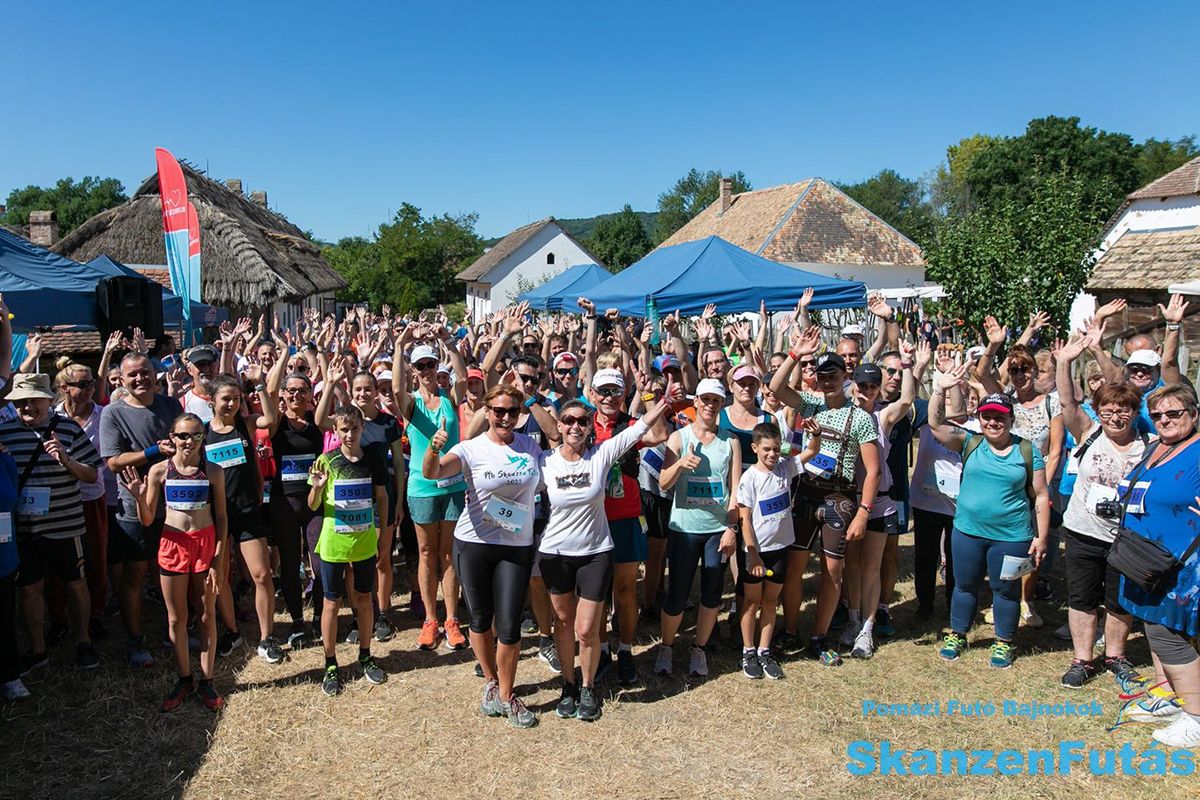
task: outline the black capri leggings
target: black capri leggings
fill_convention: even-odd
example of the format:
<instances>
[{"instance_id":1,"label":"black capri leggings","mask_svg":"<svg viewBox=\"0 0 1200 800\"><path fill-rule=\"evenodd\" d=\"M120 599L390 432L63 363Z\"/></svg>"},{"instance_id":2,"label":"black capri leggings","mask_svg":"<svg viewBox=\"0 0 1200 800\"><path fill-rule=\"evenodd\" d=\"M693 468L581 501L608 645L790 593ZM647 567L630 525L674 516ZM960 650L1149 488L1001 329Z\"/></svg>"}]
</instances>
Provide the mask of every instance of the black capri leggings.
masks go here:
<instances>
[{"instance_id":1,"label":"black capri leggings","mask_svg":"<svg viewBox=\"0 0 1200 800\"><path fill-rule=\"evenodd\" d=\"M303 620L303 590L300 577L300 570L307 529L315 518L320 522L315 513L307 506L307 496L285 496L276 484L271 493L270 502L267 510L271 525L270 543L278 548L280 564L280 582L287 610L294 623ZM320 604L320 591L314 594L318 608ZM319 570L314 566L314 579L319 581Z\"/></svg>"},{"instance_id":2,"label":"black capri leggings","mask_svg":"<svg viewBox=\"0 0 1200 800\"><path fill-rule=\"evenodd\" d=\"M723 531L699 534L686 533L671 529L668 540L669 567L667 595L662 605L662 611L671 616L681 615L690 593L695 574L698 568L700 572L700 605L708 609L717 609L720 605L724 583L725 563L721 557L719 546Z\"/></svg>"},{"instance_id":3,"label":"black capri leggings","mask_svg":"<svg viewBox=\"0 0 1200 800\"><path fill-rule=\"evenodd\" d=\"M453 548L453 559L457 575L464 593L470 617L470 631L479 634L490 632L494 623L498 642L507 645L519 644L521 637L520 627L525 597L530 580L535 548L532 544L527 546L499 545L460 541L456 537Z\"/></svg>"}]
</instances>

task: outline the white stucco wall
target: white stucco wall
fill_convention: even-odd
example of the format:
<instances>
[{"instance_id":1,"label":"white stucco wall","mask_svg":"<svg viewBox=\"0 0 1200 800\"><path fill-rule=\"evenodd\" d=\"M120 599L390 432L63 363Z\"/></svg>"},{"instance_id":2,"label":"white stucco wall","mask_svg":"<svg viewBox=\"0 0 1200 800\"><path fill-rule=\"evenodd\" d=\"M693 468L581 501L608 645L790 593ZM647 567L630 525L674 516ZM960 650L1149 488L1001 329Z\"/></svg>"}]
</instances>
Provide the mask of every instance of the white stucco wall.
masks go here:
<instances>
[{"instance_id":1,"label":"white stucco wall","mask_svg":"<svg viewBox=\"0 0 1200 800\"><path fill-rule=\"evenodd\" d=\"M1105 236L1100 247L1101 252L1114 244L1126 231L1144 231L1194 227L1200 225L1200 194L1162 199L1148 199L1138 200L1131 204L1113 227Z\"/></svg>"},{"instance_id":2,"label":"white stucco wall","mask_svg":"<svg viewBox=\"0 0 1200 800\"><path fill-rule=\"evenodd\" d=\"M548 225L499 264L480 281L468 283L465 302L476 320L511 303L519 292L545 282L570 267L594 261L581 248L555 225ZM552 253L555 259L553 265L546 262Z\"/></svg>"},{"instance_id":3,"label":"white stucco wall","mask_svg":"<svg viewBox=\"0 0 1200 800\"><path fill-rule=\"evenodd\" d=\"M926 285L923 267L909 267L890 265L868 265L783 262L790 266L829 277L859 281L865 284L868 290L896 289Z\"/></svg>"}]
</instances>

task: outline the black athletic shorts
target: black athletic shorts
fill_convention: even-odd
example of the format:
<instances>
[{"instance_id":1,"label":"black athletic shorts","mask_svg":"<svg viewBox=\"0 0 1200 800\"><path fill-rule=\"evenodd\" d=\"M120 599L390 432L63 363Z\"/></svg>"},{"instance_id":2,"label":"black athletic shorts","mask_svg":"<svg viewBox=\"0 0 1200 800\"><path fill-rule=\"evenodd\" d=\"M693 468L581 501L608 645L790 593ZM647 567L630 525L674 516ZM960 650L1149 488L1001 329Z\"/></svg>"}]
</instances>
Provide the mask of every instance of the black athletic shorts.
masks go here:
<instances>
[{"instance_id":1,"label":"black athletic shorts","mask_svg":"<svg viewBox=\"0 0 1200 800\"><path fill-rule=\"evenodd\" d=\"M770 571L773 574L756 577L750 574L747 567L747 555L745 550L739 546L737 553L738 579L739 587L746 584L756 584L766 581L778 584L784 583L786 576L788 556L791 549L787 547L759 553L766 571Z\"/></svg>"},{"instance_id":2,"label":"black athletic shorts","mask_svg":"<svg viewBox=\"0 0 1200 800\"><path fill-rule=\"evenodd\" d=\"M85 572L85 559L83 545L83 535L62 539L51 539L40 537L18 541L17 546L20 565L18 569L16 584L19 588L29 586L42 580L49 574L53 574L65 583L69 583L83 579Z\"/></svg>"},{"instance_id":3,"label":"black athletic shorts","mask_svg":"<svg viewBox=\"0 0 1200 800\"><path fill-rule=\"evenodd\" d=\"M580 598L596 602L605 602L610 595L613 580L612 551L606 551L601 553L573 556L538 553L538 562L542 579L550 593L558 595L576 593Z\"/></svg>"}]
</instances>

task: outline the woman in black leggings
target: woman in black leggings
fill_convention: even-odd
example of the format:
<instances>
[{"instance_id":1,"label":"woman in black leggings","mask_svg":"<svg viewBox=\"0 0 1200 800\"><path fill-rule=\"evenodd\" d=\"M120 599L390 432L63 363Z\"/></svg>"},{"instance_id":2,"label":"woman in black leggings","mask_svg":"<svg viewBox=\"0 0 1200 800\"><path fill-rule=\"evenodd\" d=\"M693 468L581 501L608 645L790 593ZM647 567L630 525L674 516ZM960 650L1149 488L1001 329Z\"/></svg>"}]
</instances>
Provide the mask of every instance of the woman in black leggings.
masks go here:
<instances>
[{"instance_id":1,"label":"woman in black leggings","mask_svg":"<svg viewBox=\"0 0 1200 800\"><path fill-rule=\"evenodd\" d=\"M524 398L521 391L506 383L490 390L484 400L489 427L484 434L456 444L444 455L439 452L449 439L444 427L432 436L421 467L426 479L438 479L462 473L467 484L466 507L455 528L453 558L470 614L470 643L486 679L480 709L486 716L506 716L513 726L526 728L536 724L536 717L513 692L521 638L521 616L534 558L533 532L534 498L541 480L540 460L543 450L532 438L514 431ZM549 416L549 412L534 402L530 413Z\"/></svg>"}]
</instances>

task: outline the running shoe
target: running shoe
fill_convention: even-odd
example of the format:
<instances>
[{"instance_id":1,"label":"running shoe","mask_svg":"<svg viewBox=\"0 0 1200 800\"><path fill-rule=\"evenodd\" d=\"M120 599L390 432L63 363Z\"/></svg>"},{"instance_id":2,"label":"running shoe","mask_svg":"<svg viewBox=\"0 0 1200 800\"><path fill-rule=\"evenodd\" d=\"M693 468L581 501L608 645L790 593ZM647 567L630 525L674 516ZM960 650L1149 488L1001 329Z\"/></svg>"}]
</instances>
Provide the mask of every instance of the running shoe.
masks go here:
<instances>
[{"instance_id":1,"label":"running shoe","mask_svg":"<svg viewBox=\"0 0 1200 800\"><path fill-rule=\"evenodd\" d=\"M831 621L830 628L842 628L847 622L849 617L848 612L848 606L844 603L839 602Z\"/></svg>"},{"instance_id":2,"label":"running shoe","mask_svg":"<svg viewBox=\"0 0 1200 800\"><path fill-rule=\"evenodd\" d=\"M1054 597L1053 587L1048 579L1039 577L1035 583L1034 592L1035 599L1043 601L1051 601Z\"/></svg>"},{"instance_id":3,"label":"running shoe","mask_svg":"<svg viewBox=\"0 0 1200 800\"><path fill-rule=\"evenodd\" d=\"M145 648L145 637L140 635L135 637L130 637L127 644L127 654L128 662L131 667L142 669L153 667L156 662L150 652Z\"/></svg>"},{"instance_id":4,"label":"running shoe","mask_svg":"<svg viewBox=\"0 0 1200 800\"><path fill-rule=\"evenodd\" d=\"M457 618L449 617L444 624L445 639L447 647L451 650L457 651L465 649L468 645L468 640L462 631L461 626Z\"/></svg>"},{"instance_id":5,"label":"running shoe","mask_svg":"<svg viewBox=\"0 0 1200 800\"><path fill-rule=\"evenodd\" d=\"M742 657L742 671L745 677L756 680L764 678L764 670L760 663L757 652L752 650L743 650Z\"/></svg>"},{"instance_id":6,"label":"running shoe","mask_svg":"<svg viewBox=\"0 0 1200 800\"><path fill-rule=\"evenodd\" d=\"M44 641L47 647L52 647L60 643L65 640L70 632L69 627L64 624L52 623L49 629L45 635Z\"/></svg>"},{"instance_id":7,"label":"running shoe","mask_svg":"<svg viewBox=\"0 0 1200 800\"><path fill-rule=\"evenodd\" d=\"M376 617L374 622L373 635L374 639L379 642L386 642L392 639L395 635L395 629L390 622L385 614L381 612Z\"/></svg>"},{"instance_id":8,"label":"running shoe","mask_svg":"<svg viewBox=\"0 0 1200 800\"><path fill-rule=\"evenodd\" d=\"M481 679L485 677L483 669L481 664L477 660L474 665L474 673L476 677Z\"/></svg>"},{"instance_id":9,"label":"running shoe","mask_svg":"<svg viewBox=\"0 0 1200 800\"><path fill-rule=\"evenodd\" d=\"M507 714L505 705L499 696L499 691L498 684L494 679L486 683L483 688L480 706L480 710L483 715L490 717L497 717L504 716Z\"/></svg>"},{"instance_id":10,"label":"running shoe","mask_svg":"<svg viewBox=\"0 0 1200 800\"><path fill-rule=\"evenodd\" d=\"M924 622L929 620L934 614L934 607L931 605L920 604L914 614L914 618L919 622Z\"/></svg>"},{"instance_id":11,"label":"running shoe","mask_svg":"<svg viewBox=\"0 0 1200 800\"><path fill-rule=\"evenodd\" d=\"M96 669L100 664L100 660L96 651L91 642L81 642L77 645L76 652L76 664L79 669L88 670Z\"/></svg>"},{"instance_id":12,"label":"running shoe","mask_svg":"<svg viewBox=\"0 0 1200 800\"><path fill-rule=\"evenodd\" d=\"M636 665L631 651L627 650L618 650L617 657L617 671L618 683L623 686L631 686L637 683L638 679Z\"/></svg>"},{"instance_id":13,"label":"running shoe","mask_svg":"<svg viewBox=\"0 0 1200 800\"><path fill-rule=\"evenodd\" d=\"M193 691L194 687L192 678L190 676L186 678L180 678L161 704L160 709L163 712L172 712L179 709L184 703L189 694Z\"/></svg>"},{"instance_id":14,"label":"running shoe","mask_svg":"<svg viewBox=\"0 0 1200 800\"><path fill-rule=\"evenodd\" d=\"M564 719L575 718L578 708L578 699L579 692L577 684L569 683L564 682L561 692L560 699L556 706L555 713L557 717Z\"/></svg>"},{"instance_id":15,"label":"running shoe","mask_svg":"<svg viewBox=\"0 0 1200 800\"><path fill-rule=\"evenodd\" d=\"M811 637L807 649L808 655L812 658L820 661L823 666L842 666L842 659L837 649L829 644L825 636L819 637Z\"/></svg>"},{"instance_id":16,"label":"running shoe","mask_svg":"<svg viewBox=\"0 0 1200 800\"><path fill-rule=\"evenodd\" d=\"M339 695L343 689L343 684L341 678L340 671L337 665L331 664L325 668L324 674L321 684L321 689L326 696L333 697Z\"/></svg>"},{"instance_id":17,"label":"running shoe","mask_svg":"<svg viewBox=\"0 0 1200 800\"><path fill-rule=\"evenodd\" d=\"M360 639L357 624L357 620L355 619L342 641L348 644L358 644Z\"/></svg>"},{"instance_id":18,"label":"running shoe","mask_svg":"<svg viewBox=\"0 0 1200 800\"><path fill-rule=\"evenodd\" d=\"M521 699L514 694L507 703L503 703L504 711L507 716L509 724L514 727L525 729L533 727L537 721L536 715L524 703Z\"/></svg>"},{"instance_id":19,"label":"running shoe","mask_svg":"<svg viewBox=\"0 0 1200 800\"><path fill-rule=\"evenodd\" d=\"M1125 716L1131 720L1142 722L1163 722L1182 713L1182 707L1173 691L1165 688L1165 684L1156 684L1145 691L1145 696L1137 702L1130 705L1125 711Z\"/></svg>"},{"instance_id":20,"label":"running shoe","mask_svg":"<svg viewBox=\"0 0 1200 800\"><path fill-rule=\"evenodd\" d=\"M410 596L409 610L412 617L421 620L425 619L425 608L423 600L418 592L412 592Z\"/></svg>"},{"instance_id":21,"label":"running shoe","mask_svg":"<svg viewBox=\"0 0 1200 800\"><path fill-rule=\"evenodd\" d=\"M308 626L302 621L298 621L293 623L292 629L286 642L291 650L300 650L307 646L311 643L313 636L313 629Z\"/></svg>"},{"instance_id":22,"label":"running shoe","mask_svg":"<svg viewBox=\"0 0 1200 800\"><path fill-rule=\"evenodd\" d=\"M553 639L547 636L542 636L539 641L538 659L545 663L552 672L556 674L561 674L561 663Z\"/></svg>"},{"instance_id":23,"label":"running shoe","mask_svg":"<svg viewBox=\"0 0 1200 800\"><path fill-rule=\"evenodd\" d=\"M577 718L583 721L595 721L599 719L602 713L600 701L593 688L584 686L580 690L580 696L577 711Z\"/></svg>"},{"instance_id":24,"label":"running shoe","mask_svg":"<svg viewBox=\"0 0 1200 800\"><path fill-rule=\"evenodd\" d=\"M799 635L787 632L786 630L781 630L775 634L772 645L774 650L781 653L795 652L804 648L804 643Z\"/></svg>"},{"instance_id":25,"label":"running shoe","mask_svg":"<svg viewBox=\"0 0 1200 800\"><path fill-rule=\"evenodd\" d=\"M990 625L994 625L994 609L990 607L982 612L982 618L984 623Z\"/></svg>"},{"instance_id":26,"label":"running shoe","mask_svg":"<svg viewBox=\"0 0 1200 800\"><path fill-rule=\"evenodd\" d=\"M1093 662L1079 659L1073 659L1068 669L1061 678L1061 685L1066 688L1073 689L1080 689L1099 673Z\"/></svg>"},{"instance_id":27,"label":"running shoe","mask_svg":"<svg viewBox=\"0 0 1200 800\"><path fill-rule=\"evenodd\" d=\"M1022 602L1020 606L1020 620L1021 624L1031 628L1041 628L1044 624L1043 620L1032 607L1028 602Z\"/></svg>"},{"instance_id":28,"label":"running shoe","mask_svg":"<svg viewBox=\"0 0 1200 800\"><path fill-rule=\"evenodd\" d=\"M526 635L533 635L539 633L539 627L535 618L530 610L526 609L522 619L521 632Z\"/></svg>"},{"instance_id":29,"label":"running shoe","mask_svg":"<svg viewBox=\"0 0 1200 800\"><path fill-rule=\"evenodd\" d=\"M196 692L205 708L211 711L216 712L222 709L225 704L225 700L215 689L211 681L201 681Z\"/></svg>"},{"instance_id":30,"label":"running shoe","mask_svg":"<svg viewBox=\"0 0 1200 800\"><path fill-rule=\"evenodd\" d=\"M260 642L257 648L257 653L259 657L268 663L273 664L281 663L285 659L285 655L280 646L279 642L272 636L268 636Z\"/></svg>"},{"instance_id":31,"label":"running shoe","mask_svg":"<svg viewBox=\"0 0 1200 800\"><path fill-rule=\"evenodd\" d=\"M939 654L942 659L949 661L957 661L968 646L967 639L955 632L951 632L945 636Z\"/></svg>"},{"instance_id":32,"label":"running shoe","mask_svg":"<svg viewBox=\"0 0 1200 800\"><path fill-rule=\"evenodd\" d=\"M597 683L609 672L613 665L613 661L610 650L601 649L594 678Z\"/></svg>"},{"instance_id":33,"label":"running shoe","mask_svg":"<svg viewBox=\"0 0 1200 800\"><path fill-rule=\"evenodd\" d=\"M1053 635L1057 639L1064 641L1072 641L1072 636L1069 623L1065 623L1055 630Z\"/></svg>"},{"instance_id":34,"label":"running shoe","mask_svg":"<svg viewBox=\"0 0 1200 800\"><path fill-rule=\"evenodd\" d=\"M1150 680L1139 673L1135 666L1123 656L1116 657L1106 657L1103 662L1104 669L1112 674L1118 685L1122 695L1132 696L1144 691Z\"/></svg>"},{"instance_id":35,"label":"running shoe","mask_svg":"<svg viewBox=\"0 0 1200 800\"><path fill-rule=\"evenodd\" d=\"M31 695L24 683L19 679L14 679L3 684L0 688L0 697L7 702L15 702L29 699Z\"/></svg>"},{"instance_id":36,"label":"running shoe","mask_svg":"<svg viewBox=\"0 0 1200 800\"><path fill-rule=\"evenodd\" d=\"M655 605L641 606L640 615L642 620L648 623L656 624L661 621L661 610L659 606Z\"/></svg>"},{"instance_id":37,"label":"running shoe","mask_svg":"<svg viewBox=\"0 0 1200 800\"><path fill-rule=\"evenodd\" d=\"M862 628L862 622L859 620L848 620L842 630L839 642L840 648L848 650L854 646L858 635Z\"/></svg>"},{"instance_id":38,"label":"running shoe","mask_svg":"<svg viewBox=\"0 0 1200 800\"><path fill-rule=\"evenodd\" d=\"M235 631L227 631L219 637L217 645L217 656L223 658L229 657L234 651L243 645L242 637Z\"/></svg>"},{"instance_id":39,"label":"running shoe","mask_svg":"<svg viewBox=\"0 0 1200 800\"><path fill-rule=\"evenodd\" d=\"M1181 714L1169 725L1155 730L1152 735L1155 740L1174 748L1200 748L1200 723L1189 714Z\"/></svg>"},{"instance_id":40,"label":"running shoe","mask_svg":"<svg viewBox=\"0 0 1200 800\"><path fill-rule=\"evenodd\" d=\"M693 677L706 678L709 673L706 652L704 647L697 645L693 645L689 651L689 664L688 669L689 675Z\"/></svg>"},{"instance_id":41,"label":"running shoe","mask_svg":"<svg viewBox=\"0 0 1200 800\"><path fill-rule=\"evenodd\" d=\"M758 651L758 660L766 677L773 680L779 680L784 678L785 674L770 652Z\"/></svg>"},{"instance_id":42,"label":"running shoe","mask_svg":"<svg viewBox=\"0 0 1200 800\"><path fill-rule=\"evenodd\" d=\"M851 656L855 658L865 659L869 659L873 657L875 650L873 639L872 632L865 629L859 631L855 639L851 652Z\"/></svg>"},{"instance_id":43,"label":"running shoe","mask_svg":"<svg viewBox=\"0 0 1200 800\"><path fill-rule=\"evenodd\" d=\"M419 649L429 651L436 649L439 637L439 623L435 620L426 620L422 625L420 633L418 637L418 645Z\"/></svg>"},{"instance_id":44,"label":"running shoe","mask_svg":"<svg viewBox=\"0 0 1200 800\"><path fill-rule=\"evenodd\" d=\"M1000 641L993 643L990 649L990 665L995 668L1000 669L1006 669L1011 667L1015 660L1015 653L1014 649L1010 644Z\"/></svg>"},{"instance_id":45,"label":"running shoe","mask_svg":"<svg viewBox=\"0 0 1200 800\"><path fill-rule=\"evenodd\" d=\"M49 662L48 654L44 653L27 653L22 656L20 660L20 669L19 676L24 677L47 665Z\"/></svg>"},{"instance_id":46,"label":"running shoe","mask_svg":"<svg viewBox=\"0 0 1200 800\"><path fill-rule=\"evenodd\" d=\"M377 664L373 657L368 656L364 658L360 657L358 661L364 677L368 682L374 685L380 685L387 681L387 675Z\"/></svg>"},{"instance_id":47,"label":"running shoe","mask_svg":"<svg viewBox=\"0 0 1200 800\"><path fill-rule=\"evenodd\" d=\"M660 644L657 649L654 671L656 675L663 676L669 676L673 674L673 649L671 645Z\"/></svg>"},{"instance_id":48,"label":"running shoe","mask_svg":"<svg viewBox=\"0 0 1200 800\"><path fill-rule=\"evenodd\" d=\"M874 628L874 632L882 637L892 637L895 633L895 628L890 616L890 611L886 608L880 607L876 613Z\"/></svg>"}]
</instances>

